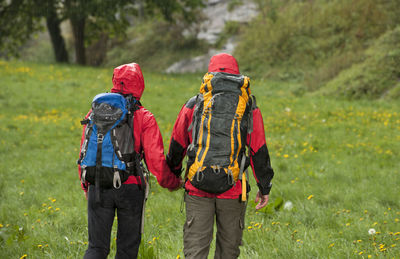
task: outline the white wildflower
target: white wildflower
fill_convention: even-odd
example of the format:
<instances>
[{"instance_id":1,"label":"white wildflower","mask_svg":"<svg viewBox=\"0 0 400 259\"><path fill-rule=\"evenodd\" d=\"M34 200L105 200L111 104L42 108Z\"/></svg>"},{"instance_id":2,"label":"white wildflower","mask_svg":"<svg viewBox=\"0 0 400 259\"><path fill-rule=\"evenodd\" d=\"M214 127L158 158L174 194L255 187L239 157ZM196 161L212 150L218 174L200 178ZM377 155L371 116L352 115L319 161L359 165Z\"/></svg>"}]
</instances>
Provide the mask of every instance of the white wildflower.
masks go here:
<instances>
[{"instance_id":1,"label":"white wildflower","mask_svg":"<svg viewBox=\"0 0 400 259\"><path fill-rule=\"evenodd\" d=\"M291 210L293 207L293 203L291 201L287 201L286 203L285 201L284 208L286 210Z\"/></svg>"}]
</instances>

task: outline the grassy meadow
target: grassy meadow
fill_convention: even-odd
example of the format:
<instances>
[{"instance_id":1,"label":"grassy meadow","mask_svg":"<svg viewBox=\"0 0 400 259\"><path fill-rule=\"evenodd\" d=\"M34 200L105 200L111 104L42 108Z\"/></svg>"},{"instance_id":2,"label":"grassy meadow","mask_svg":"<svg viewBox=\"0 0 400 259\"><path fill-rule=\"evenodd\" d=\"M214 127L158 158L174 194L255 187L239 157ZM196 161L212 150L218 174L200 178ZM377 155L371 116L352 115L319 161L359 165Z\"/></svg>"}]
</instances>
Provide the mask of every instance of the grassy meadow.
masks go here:
<instances>
[{"instance_id":1,"label":"grassy meadow","mask_svg":"<svg viewBox=\"0 0 400 259\"><path fill-rule=\"evenodd\" d=\"M260 211L255 211L253 201L257 188L252 177L252 189L246 215L246 224L240 258L400 258L400 103L396 101L362 99L354 101L307 94L300 97L293 94L298 87L297 83L259 80L253 77L251 88L263 115L272 165L275 171L269 206ZM81 133L80 121L89 109L91 100L97 93L108 91L111 86L112 69L0 61L0 258L82 258L87 245L86 201L80 187L76 163ZM161 188L153 177L151 181L151 194L147 203L145 229L139 258L183 258L182 232L185 215L181 211L183 190L171 193ZM143 105L154 114L162 132L167 150L173 124L183 103L198 92L202 75L165 75L144 71L146 87L142 100ZM115 254L115 241L111 245L111 259ZM112 235L114 241L116 234L115 223ZM376 232L369 234L371 228Z\"/></svg>"}]
</instances>

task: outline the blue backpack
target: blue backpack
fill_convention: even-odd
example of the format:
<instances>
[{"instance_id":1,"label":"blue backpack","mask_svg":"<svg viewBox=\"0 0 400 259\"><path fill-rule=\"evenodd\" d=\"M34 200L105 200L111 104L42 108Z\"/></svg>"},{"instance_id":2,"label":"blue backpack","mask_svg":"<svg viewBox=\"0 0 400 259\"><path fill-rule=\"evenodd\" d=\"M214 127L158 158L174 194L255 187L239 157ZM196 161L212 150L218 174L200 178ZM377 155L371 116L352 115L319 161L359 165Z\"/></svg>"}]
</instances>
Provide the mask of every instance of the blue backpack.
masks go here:
<instances>
[{"instance_id":1,"label":"blue backpack","mask_svg":"<svg viewBox=\"0 0 400 259\"><path fill-rule=\"evenodd\" d=\"M131 175L139 175L142 179L142 171L140 165L140 155L135 152L134 147L133 122L134 111L138 109L138 101L131 96L126 97L117 93L103 93L95 96L92 102L92 112L86 120L81 121L81 125L87 125L84 135L84 141L81 148L80 156L78 163L81 167L81 180L84 185L87 182L96 186L96 188L120 188L122 183Z\"/></svg>"}]
</instances>

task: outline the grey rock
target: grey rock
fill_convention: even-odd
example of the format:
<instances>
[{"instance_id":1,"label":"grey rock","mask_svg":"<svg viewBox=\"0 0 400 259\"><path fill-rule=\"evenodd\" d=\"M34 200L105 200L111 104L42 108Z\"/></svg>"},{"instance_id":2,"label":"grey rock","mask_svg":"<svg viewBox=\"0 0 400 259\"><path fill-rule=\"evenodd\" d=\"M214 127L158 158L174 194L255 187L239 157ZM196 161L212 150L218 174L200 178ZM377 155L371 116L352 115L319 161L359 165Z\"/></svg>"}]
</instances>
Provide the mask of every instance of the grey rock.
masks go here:
<instances>
[{"instance_id":1,"label":"grey rock","mask_svg":"<svg viewBox=\"0 0 400 259\"><path fill-rule=\"evenodd\" d=\"M202 10L206 18L200 25L200 29L196 38L205 40L211 44L215 44L223 30L227 21L234 21L242 23L246 23L248 22L257 15L257 7L252 0L243 0L243 4L235 7L232 11L228 10L230 0L207 0L207 6ZM165 72L168 73L186 73L203 72L207 71L208 63L211 56L220 53L224 53L233 54L235 46L236 46L235 37L228 39L226 44L220 50L212 49L203 55L192 58L185 59L177 62L168 67Z\"/></svg>"}]
</instances>

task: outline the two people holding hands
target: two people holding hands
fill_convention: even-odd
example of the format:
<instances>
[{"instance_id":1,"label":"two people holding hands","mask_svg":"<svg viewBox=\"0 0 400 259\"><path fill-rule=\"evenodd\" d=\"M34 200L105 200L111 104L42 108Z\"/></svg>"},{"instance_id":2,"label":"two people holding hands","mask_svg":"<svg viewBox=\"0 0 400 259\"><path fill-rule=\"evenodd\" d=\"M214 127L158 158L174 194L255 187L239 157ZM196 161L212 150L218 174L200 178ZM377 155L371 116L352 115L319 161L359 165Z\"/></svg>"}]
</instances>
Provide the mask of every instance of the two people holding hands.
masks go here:
<instances>
[{"instance_id":1,"label":"two people holding hands","mask_svg":"<svg viewBox=\"0 0 400 259\"><path fill-rule=\"evenodd\" d=\"M83 122L84 126L82 137L80 159L78 160L81 185L88 200L88 222L89 246L83 258L106 258L109 253L111 230L116 210L118 219L117 246L116 258L137 258L141 238L146 190L146 180L141 163L143 158L149 171L154 175L161 186L170 190L177 190L183 185L185 190L186 218L183 234L185 258L207 258L213 236L214 218L217 226L215 258L238 258L240 251L248 193L250 189L248 182L247 168L251 167L258 186L256 209L261 209L267 205L274 175L265 139L264 125L261 112L257 106L255 97L251 95L249 78L240 74L237 62L233 56L222 53L212 57L209 63L208 72L204 75L199 94L188 100L181 109L174 125L168 153L165 160L161 134L153 114L140 104L140 98L144 89L143 75L138 64L134 63L122 65L114 69L112 93L94 97L91 109ZM187 154L189 160L183 173L182 161Z\"/></svg>"}]
</instances>

